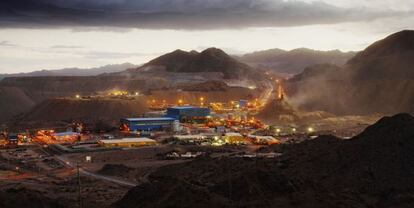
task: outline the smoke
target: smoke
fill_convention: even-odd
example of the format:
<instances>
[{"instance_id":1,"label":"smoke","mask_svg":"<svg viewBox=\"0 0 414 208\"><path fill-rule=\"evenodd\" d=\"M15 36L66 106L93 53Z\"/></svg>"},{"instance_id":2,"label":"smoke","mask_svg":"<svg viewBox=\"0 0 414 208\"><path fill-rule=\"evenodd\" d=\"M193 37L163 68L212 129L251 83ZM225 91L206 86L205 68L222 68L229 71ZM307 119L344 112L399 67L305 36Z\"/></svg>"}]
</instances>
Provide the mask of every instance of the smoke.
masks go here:
<instances>
[{"instance_id":1,"label":"smoke","mask_svg":"<svg viewBox=\"0 0 414 208\"><path fill-rule=\"evenodd\" d=\"M353 71L349 69L339 67L335 65L327 64L322 64L309 67L304 70L304 72L291 78L286 84L289 97L289 102L298 109L309 111L316 111L321 110L337 114L346 114L354 110L354 105L351 104L353 98L349 86L352 83Z\"/></svg>"}]
</instances>

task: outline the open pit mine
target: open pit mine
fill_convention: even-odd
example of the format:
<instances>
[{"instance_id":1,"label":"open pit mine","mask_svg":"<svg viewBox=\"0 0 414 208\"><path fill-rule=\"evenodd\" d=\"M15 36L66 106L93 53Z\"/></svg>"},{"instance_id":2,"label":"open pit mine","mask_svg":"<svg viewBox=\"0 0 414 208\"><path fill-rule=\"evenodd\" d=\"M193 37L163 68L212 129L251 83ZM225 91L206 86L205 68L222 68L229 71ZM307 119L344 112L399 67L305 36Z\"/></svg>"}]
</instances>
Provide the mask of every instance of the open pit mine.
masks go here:
<instances>
[{"instance_id":1,"label":"open pit mine","mask_svg":"<svg viewBox=\"0 0 414 208\"><path fill-rule=\"evenodd\" d=\"M139 66L129 65L125 70L84 76L29 76L5 77L0 82L0 207L63 207L111 207L115 208L144 207L310 207L414 207L414 119L409 113L413 112L412 70L408 72L414 52L414 31L402 31L376 43L353 57L343 66L322 64L306 67L302 73L287 76L271 68L257 67L257 63L243 63L243 58L236 58L217 48L189 52L178 50L168 53ZM367 78L365 70L371 70L374 75ZM405 64L385 67L396 62ZM378 71L370 66L378 64ZM345 62L341 55L340 63Z\"/></svg>"}]
</instances>

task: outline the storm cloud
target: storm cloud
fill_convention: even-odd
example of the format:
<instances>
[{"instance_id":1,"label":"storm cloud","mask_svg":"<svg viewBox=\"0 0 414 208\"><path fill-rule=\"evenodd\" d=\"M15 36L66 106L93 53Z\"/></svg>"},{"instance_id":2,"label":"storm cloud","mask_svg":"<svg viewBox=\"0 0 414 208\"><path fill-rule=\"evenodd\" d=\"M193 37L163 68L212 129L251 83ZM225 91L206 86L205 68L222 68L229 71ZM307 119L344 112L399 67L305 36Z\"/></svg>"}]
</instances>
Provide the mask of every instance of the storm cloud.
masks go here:
<instances>
[{"instance_id":1,"label":"storm cloud","mask_svg":"<svg viewBox=\"0 0 414 208\"><path fill-rule=\"evenodd\" d=\"M357 21L366 21L384 17L394 16L401 14L393 11L374 11L364 8L343 8L320 2L307 3L300 1L269 0L151 0L2 0L0 4L0 28L36 28L97 27L139 28L146 29L182 29L186 30L207 29L221 29L236 28L297 26L317 24L330 24Z\"/></svg>"},{"instance_id":2,"label":"storm cloud","mask_svg":"<svg viewBox=\"0 0 414 208\"><path fill-rule=\"evenodd\" d=\"M7 47L11 47L18 46L14 44L9 42L10 41L0 41L0 48L2 46Z\"/></svg>"}]
</instances>

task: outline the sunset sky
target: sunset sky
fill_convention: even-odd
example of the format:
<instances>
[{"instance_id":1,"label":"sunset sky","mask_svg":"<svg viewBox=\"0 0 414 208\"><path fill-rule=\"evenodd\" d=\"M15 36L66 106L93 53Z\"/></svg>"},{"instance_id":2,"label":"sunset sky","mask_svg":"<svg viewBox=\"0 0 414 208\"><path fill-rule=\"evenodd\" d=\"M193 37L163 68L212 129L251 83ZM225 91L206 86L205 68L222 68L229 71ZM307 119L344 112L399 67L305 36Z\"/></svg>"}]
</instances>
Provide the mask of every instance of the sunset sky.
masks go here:
<instances>
[{"instance_id":1,"label":"sunset sky","mask_svg":"<svg viewBox=\"0 0 414 208\"><path fill-rule=\"evenodd\" d=\"M218 47L231 54L239 54L273 48L291 49L304 47L321 50L339 49L343 51L361 50L371 43L397 31L414 28L414 1L406 0L198 0L1 0L0 5L0 73L25 72L44 69L56 69L68 67L93 67L102 65L128 62L140 64L162 54L176 49L191 50L202 50L208 47Z\"/></svg>"}]
</instances>

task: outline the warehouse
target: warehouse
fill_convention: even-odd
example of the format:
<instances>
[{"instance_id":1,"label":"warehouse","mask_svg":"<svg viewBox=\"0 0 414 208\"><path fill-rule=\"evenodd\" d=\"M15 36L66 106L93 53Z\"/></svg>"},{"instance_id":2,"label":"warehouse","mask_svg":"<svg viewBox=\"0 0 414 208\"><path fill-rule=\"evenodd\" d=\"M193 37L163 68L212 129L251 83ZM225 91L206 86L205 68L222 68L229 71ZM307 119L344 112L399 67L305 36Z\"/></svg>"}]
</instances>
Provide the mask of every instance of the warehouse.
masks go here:
<instances>
[{"instance_id":1,"label":"warehouse","mask_svg":"<svg viewBox=\"0 0 414 208\"><path fill-rule=\"evenodd\" d=\"M229 133L225 133L225 134L224 138L226 143L229 144L246 144L246 140L243 135L239 134L241 133L230 132Z\"/></svg>"},{"instance_id":2,"label":"warehouse","mask_svg":"<svg viewBox=\"0 0 414 208\"><path fill-rule=\"evenodd\" d=\"M280 143L280 141L272 136L264 136L250 135L249 138L251 138L255 144L263 145L267 145L278 144Z\"/></svg>"},{"instance_id":3,"label":"warehouse","mask_svg":"<svg viewBox=\"0 0 414 208\"><path fill-rule=\"evenodd\" d=\"M197 107L187 106L184 106L180 107L176 107L168 108L167 111L167 117L174 118L180 121L181 122L193 122L200 123L205 122L208 117L209 115L210 117L210 109L208 108Z\"/></svg>"},{"instance_id":4,"label":"warehouse","mask_svg":"<svg viewBox=\"0 0 414 208\"><path fill-rule=\"evenodd\" d=\"M168 131L169 130L174 131L179 128L179 122L177 119L173 118L166 117L162 117L160 118L127 118L121 119L121 130L124 131L147 131L164 130Z\"/></svg>"},{"instance_id":5,"label":"warehouse","mask_svg":"<svg viewBox=\"0 0 414 208\"><path fill-rule=\"evenodd\" d=\"M143 146L154 145L156 144L156 141L148 138L125 138L121 139L105 140L100 140L99 143L101 146L109 148L118 147L122 147L126 148Z\"/></svg>"},{"instance_id":6,"label":"warehouse","mask_svg":"<svg viewBox=\"0 0 414 208\"><path fill-rule=\"evenodd\" d=\"M52 136L53 139L59 142L68 142L72 143L73 142L80 141L81 139L81 134L76 132L63 132L59 133L53 133Z\"/></svg>"}]
</instances>

